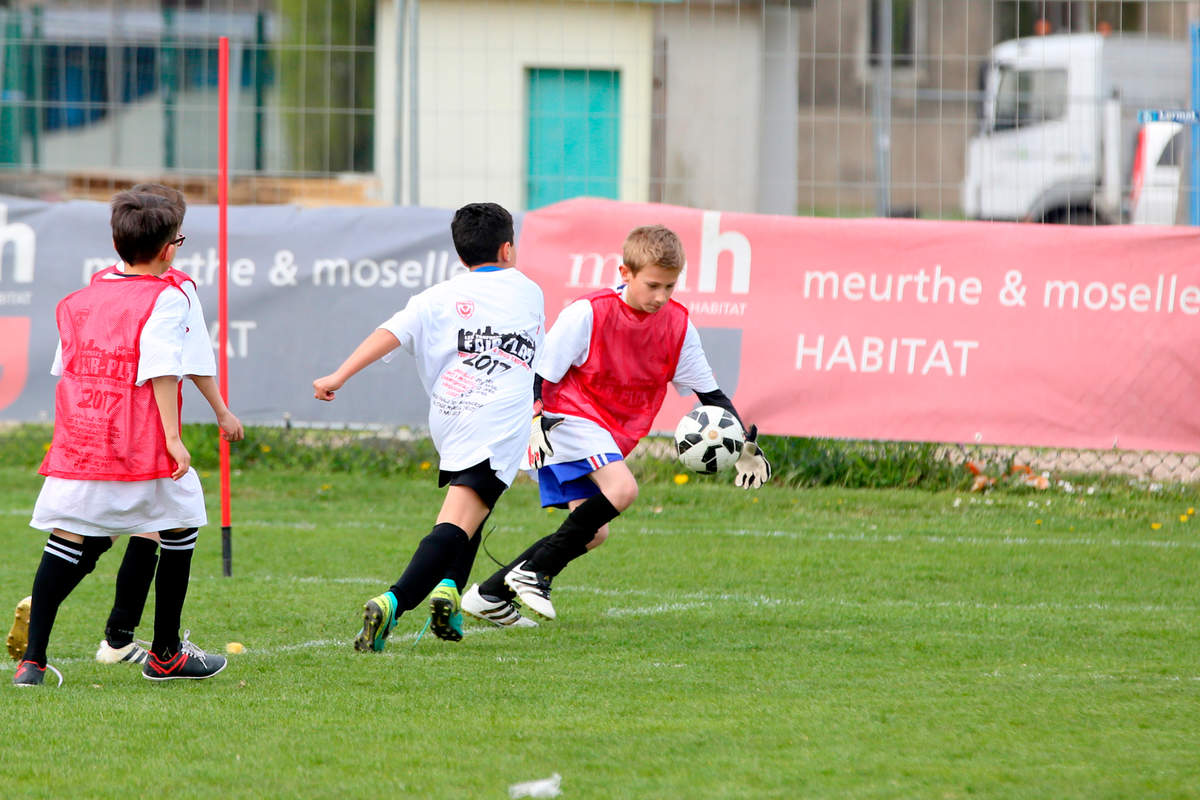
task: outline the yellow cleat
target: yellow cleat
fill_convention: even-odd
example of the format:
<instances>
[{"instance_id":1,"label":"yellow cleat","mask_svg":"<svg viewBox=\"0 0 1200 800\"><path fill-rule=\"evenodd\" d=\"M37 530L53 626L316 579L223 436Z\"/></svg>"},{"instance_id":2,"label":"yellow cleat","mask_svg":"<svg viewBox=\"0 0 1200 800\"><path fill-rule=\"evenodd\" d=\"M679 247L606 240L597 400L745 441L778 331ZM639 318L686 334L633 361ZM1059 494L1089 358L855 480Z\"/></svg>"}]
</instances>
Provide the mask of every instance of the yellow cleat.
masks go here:
<instances>
[{"instance_id":1,"label":"yellow cleat","mask_svg":"<svg viewBox=\"0 0 1200 800\"><path fill-rule=\"evenodd\" d=\"M28 644L31 606L31 595L21 600L17 605L14 612L14 622L7 638L7 647L10 657L14 660L20 660L24 654Z\"/></svg>"}]
</instances>

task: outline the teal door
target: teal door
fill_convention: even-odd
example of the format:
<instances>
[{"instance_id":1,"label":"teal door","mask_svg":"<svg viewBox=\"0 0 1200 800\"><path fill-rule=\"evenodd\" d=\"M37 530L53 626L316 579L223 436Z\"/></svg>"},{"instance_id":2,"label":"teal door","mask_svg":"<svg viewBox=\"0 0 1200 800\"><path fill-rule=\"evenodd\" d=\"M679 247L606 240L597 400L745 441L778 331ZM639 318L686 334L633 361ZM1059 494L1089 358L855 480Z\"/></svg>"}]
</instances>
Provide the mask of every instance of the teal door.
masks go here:
<instances>
[{"instance_id":1,"label":"teal door","mask_svg":"<svg viewBox=\"0 0 1200 800\"><path fill-rule=\"evenodd\" d=\"M532 209L580 195L617 199L618 195L620 77L617 71L594 70L532 69L529 73L529 141L527 187L527 208Z\"/></svg>"}]
</instances>

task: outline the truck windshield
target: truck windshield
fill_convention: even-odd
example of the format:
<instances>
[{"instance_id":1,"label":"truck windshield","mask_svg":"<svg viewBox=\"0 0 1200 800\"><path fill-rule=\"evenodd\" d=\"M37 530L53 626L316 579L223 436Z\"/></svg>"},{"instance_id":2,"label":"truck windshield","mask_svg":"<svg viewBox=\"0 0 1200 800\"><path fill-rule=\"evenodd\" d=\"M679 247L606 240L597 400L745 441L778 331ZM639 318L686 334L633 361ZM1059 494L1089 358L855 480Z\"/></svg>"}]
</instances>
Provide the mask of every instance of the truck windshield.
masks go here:
<instances>
[{"instance_id":1,"label":"truck windshield","mask_svg":"<svg viewBox=\"0 0 1200 800\"><path fill-rule=\"evenodd\" d=\"M1065 114L1067 97L1067 73L1065 69L1040 69L1036 70L1016 69L1000 65L998 69L998 79L996 95L994 129L1002 130L1019 128L1061 118Z\"/></svg>"}]
</instances>

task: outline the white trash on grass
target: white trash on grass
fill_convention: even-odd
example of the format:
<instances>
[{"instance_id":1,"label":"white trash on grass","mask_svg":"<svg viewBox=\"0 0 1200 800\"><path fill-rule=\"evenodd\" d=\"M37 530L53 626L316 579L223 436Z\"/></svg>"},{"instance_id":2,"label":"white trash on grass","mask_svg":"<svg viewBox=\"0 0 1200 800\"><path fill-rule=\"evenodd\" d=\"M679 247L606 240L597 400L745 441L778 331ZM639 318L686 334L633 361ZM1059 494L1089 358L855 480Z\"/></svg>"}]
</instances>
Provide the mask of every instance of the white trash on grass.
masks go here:
<instances>
[{"instance_id":1,"label":"white trash on grass","mask_svg":"<svg viewBox=\"0 0 1200 800\"><path fill-rule=\"evenodd\" d=\"M535 798L553 798L561 795L561 774L555 773L548 778L513 784L508 787L509 797L514 799L526 797Z\"/></svg>"}]
</instances>

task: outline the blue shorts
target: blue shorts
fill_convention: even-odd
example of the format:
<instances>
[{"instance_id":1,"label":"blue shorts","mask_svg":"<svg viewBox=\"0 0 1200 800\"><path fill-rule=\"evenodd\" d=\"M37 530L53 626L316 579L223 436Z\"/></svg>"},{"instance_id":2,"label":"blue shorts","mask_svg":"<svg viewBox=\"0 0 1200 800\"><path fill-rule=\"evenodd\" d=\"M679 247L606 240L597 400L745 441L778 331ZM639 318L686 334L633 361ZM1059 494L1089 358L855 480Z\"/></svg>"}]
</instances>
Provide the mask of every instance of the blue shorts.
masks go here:
<instances>
[{"instance_id":1,"label":"blue shorts","mask_svg":"<svg viewBox=\"0 0 1200 800\"><path fill-rule=\"evenodd\" d=\"M600 493L600 488L589 478L590 474L605 465L623 459L620 453L607 453L579 460L543 466L538 471L538 480L542 507L552 507L567 508L570 501L587 499Z\"/></svg>"}]
</instances>

